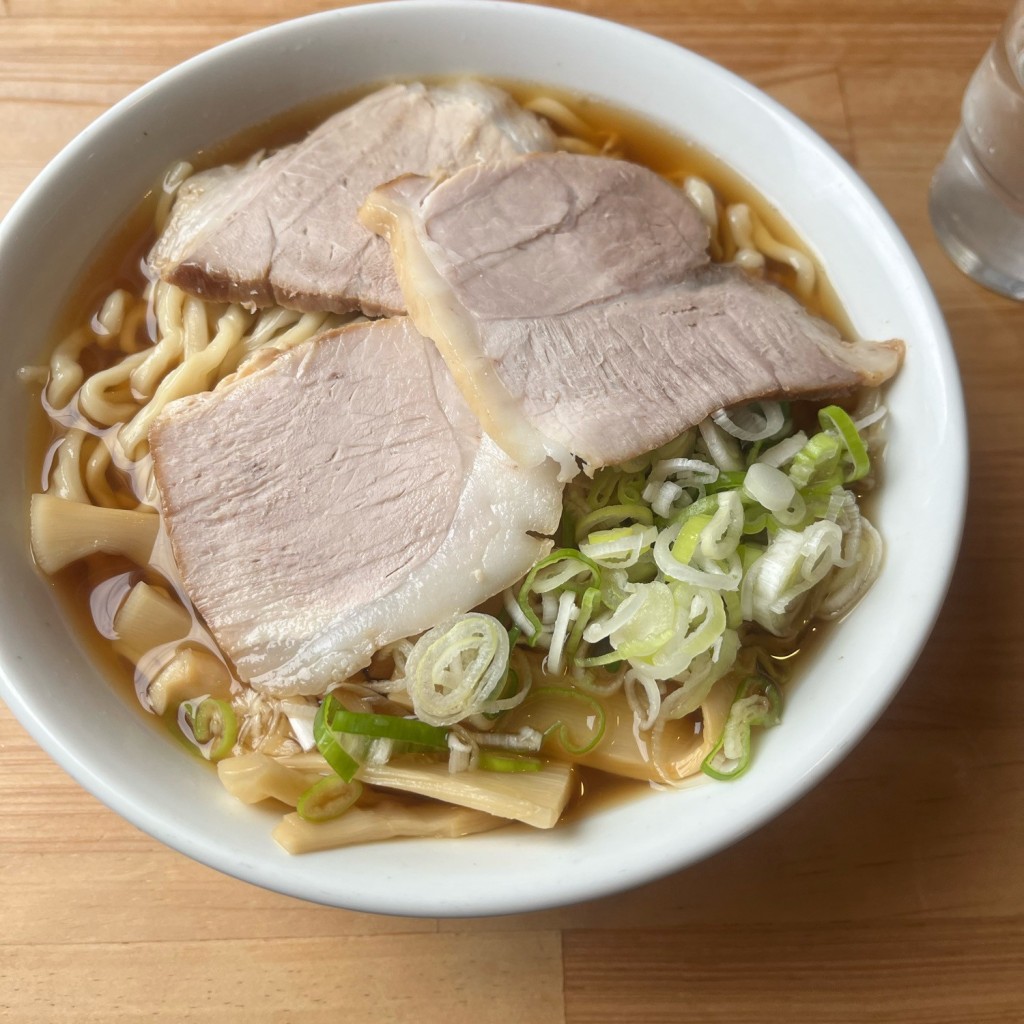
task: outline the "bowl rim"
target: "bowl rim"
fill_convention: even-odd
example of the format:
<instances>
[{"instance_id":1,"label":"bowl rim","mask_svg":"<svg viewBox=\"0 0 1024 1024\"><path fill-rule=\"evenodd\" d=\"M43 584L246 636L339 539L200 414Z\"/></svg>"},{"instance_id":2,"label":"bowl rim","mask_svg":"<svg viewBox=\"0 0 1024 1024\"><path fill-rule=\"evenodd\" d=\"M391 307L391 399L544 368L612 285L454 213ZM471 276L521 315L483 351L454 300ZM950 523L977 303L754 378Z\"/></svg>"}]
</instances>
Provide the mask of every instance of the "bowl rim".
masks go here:
<instances>
[{"instance_id":1,"label":"bowl rim","mask_svg":"<svg viewBox=\"0 0 1024 1024\"><path fill-rule=\"evenodd\" d=\"M829 773L870 728L893 699L919 655L936 620L950 582L965 518L967 468L966 417L954 353L942 314L917 259L886 210L851 166L811 128L759 89L719 65L676 44L623 25L579 13L500 0L421 0L415 5L417 17L428 11L437 17L518 18L561 33L592 29L610 30L668 60L688 60L715 84L751 99L837 171L883 227L910 278L935 344L951 435L957 442L946 466L953 526L946 549L937 560L940 588L929 596L917 618L915 635L894 660L890 685L874 690L859 719L829 750L787 781L750 815L695 843L680 857L620 865L614 873L578 871L568 889L477 893L460 903L442 902L431 892L399 892L390 899L378 892L337 891L310 884L304 872L282 870L281 864L241 861L215 842L177 827L147 805L136 801L95 768L88 754L67 745L47 722L45 710L0 667L0 695L29 733L66 772L118 814L162 842L217 870L275 891L321 903L358 910L417 916L470 916L525 912L577 902L643 884L696 862L725 847L777 816ZM200 68L225 60L253 45L298 31L307 32L329 23L366 19L383 21L407 13L407 0L388 0L382 3L331 10L271 25L215 46L166 71L113 105L62 149L12 206L0 224L0 252L6 248L35 203L68 164L83 158L93 143L131 107L174 86Z\"/></svg>"}]
</instances>

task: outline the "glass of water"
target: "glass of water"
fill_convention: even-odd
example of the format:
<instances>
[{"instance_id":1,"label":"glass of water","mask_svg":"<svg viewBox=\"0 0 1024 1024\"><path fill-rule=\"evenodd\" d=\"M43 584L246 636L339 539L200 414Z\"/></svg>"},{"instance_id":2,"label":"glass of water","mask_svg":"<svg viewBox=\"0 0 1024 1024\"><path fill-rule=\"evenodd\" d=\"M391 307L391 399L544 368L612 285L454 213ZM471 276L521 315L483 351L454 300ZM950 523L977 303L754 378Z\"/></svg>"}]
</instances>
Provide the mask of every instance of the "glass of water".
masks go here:
<instances>
[{"instance_id":1,"label":"glass of water","mask_svg":"<svg viewBox=\"0 0 1024 1024\"><path fill-rule=\"evenodd\" d=\"M1003 28L974 73L964 95L960 127L932 180L929 202L931 221L938 237L956 265L982 285L1015 299L1024 300L1024 0L1016 0Z\"/></svg>"}]
</instances>

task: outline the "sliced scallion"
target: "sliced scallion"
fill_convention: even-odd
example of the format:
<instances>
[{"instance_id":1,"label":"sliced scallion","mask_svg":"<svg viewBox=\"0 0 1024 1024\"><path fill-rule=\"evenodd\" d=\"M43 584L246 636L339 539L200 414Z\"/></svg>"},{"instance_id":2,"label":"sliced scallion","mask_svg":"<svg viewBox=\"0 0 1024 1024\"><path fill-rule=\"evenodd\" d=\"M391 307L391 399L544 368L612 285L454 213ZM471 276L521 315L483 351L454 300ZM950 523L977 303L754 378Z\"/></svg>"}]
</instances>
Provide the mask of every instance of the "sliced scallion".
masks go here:
<instances>
[{"instance_id":1,"label":"sliced scallion","mask_svg":"<svg viewBox=\"0 0 1024 1024\"><path fill-rule=\"evenodd\" d=\"M606 725L606 715L603 705L593 697L576 689L553 687L540 687L532 690L530 696L521 707L519 715L523 723L541 732L546 738L553 737L570 757L582 756L595 748L604 736Z\"/></svg>"},{"instance_id":2,"label":"sliced scallion","mask_svg":"<svg viewBox=\"0 0 1024 1024\"><path fill-rule=\"evenodd\" d=\"M564 587L581 593L589 587L601 588L601 569L597 564L579 551L570 547L557 550L535 563L524 580L518 595L518 606L534 631L527 639L531 647L535 645L542 631L542 623L530 603L530 594L547 592L555 587Z\"/></svg>"},{"instance_id":3,"label":"sliced scallion","mask_svg":"<svg viewBox=\"0 0 1024 1024\"><path fill-rule=\"evenodd\" d=\"M349 752L345 744L344 734L335 731L330 724L331 719L336 711L341 709L341 705L333 695L328 694L322 702L314 720L314 737L317 748L330 766L340 778L347 782L352 780L359 768L359 763Z\"/></svg>"},{"instance_id":4,"label":"sliced scallion","mask_svg":"<svg viewBox=\"0 0 1024 1024\"><path fill-rule=\"evenodd\" d=\"M846 483L854 482L866 476L870 469L870 460L866 446L848 413L839 406L829 404L818 412L819 422L824 430L838 435L851 465L846 475Z\"/></svg>"},{"instance_id":5,"label":"sliced scallion","mask_svg":"<svg viewBox=\"0 0 1024 1024\"><path fill-rule=\"evenodd\" d=\"M200 744L204 755L209 761L218 761L230 755L236 741L238 729L237 718L230 702L208 697L196 705L190 705L186 707L185 717L198 744Z\"/></svg>"},{"instance_id":6,"label":"sliced scallion","mask_svg":"<svg viewBox=\"0 0 1024 1024\"><path fill-rule=\"evenodd\" d=\"M682 563L687 564L691 561L697 549L702 531L712 522L712 515L695 515L684 520L676 537L670 549L673 556Z\"/></svg>"},{"instance_id":7,"label":"sliced scallion","mask_svg":"<svg viewBox=\"0 0 1024 1024\"><path fill-rule=\"evenodd\" d=\"M451 726L471 715L504 710L518 703L524 694L506 698L498 696L506 682L510 651L508 631L492 616L472 611L430 630L417 640L406 662L406 686L417 719L435 726ZM534 629L539 632L539 623L534 616Z\"/></svg>"},{"instance_id":8,"label":"sliced scallion","mask_svg":"<svg viewBox=\"0 0 1024 1024\"><path fill-rule=\"evenodd\" d=\"M565 650L569 659L575 658L584 634L584 630L591 620L595 605L601 600L601 591L594 586L586 590L582 596L579 611L575 622L566 642Z\"/></svg>"},{"instance_id":9,"label":"sliced scallion","mask_svg":"<svg viewBox=\"0 0 1024 1024\"><path fill-rule=\"evenodd\" d=\"M751 728L756 727L767 728L778 724L781 718L782 700L781 691L774 681L761 674L746 676L739 686L721 736L702 764L702 772L719 781L731 781L746 773L751 759Z\"/></svg>"},{"instance_id":10,"label":"sliced scallion","mask_svg":"<svg viewBox=\"0 0 1024 1024\"><path fill-rule=\"evenodd\" d=\"M357 801L362 791L362 785L357 781L347 781L335 775L326 777L315 783L300 796L296 808L298 815L305 820L314 823L329 821L341 816Z\"/></svg>"},{"instance_id":11,"label":"sliced scallion","mask_svg":"<svg viewBox=\"0 0 1024 1024\"><path fill-rule=\"evenodd\" d=\"M347 711L339 705L330 716L330 728L336 732L379 738L387 738L422 747L444 750L448 748L448 730L413 719L388 715Z\"/></svg>"},{"instance_id":12,"label":"sliced scallion","mask_svg":"<svg viewBox=\"0 0 1024 1024\"><path fill-rule=\"evenodd\" d=\"M789 477L797 488L802 489L832 478L838 469L842 452L842 446L839 440L830 433L824 432L812 435L792 459L789 471Z\"/></svg>"},{"instance_id":13,"label":"sliced scallion","mask_svg":"<svg viewBox=\"0 0 1024 1024\"><path fill-rule=\"evenodd\" d=\"M650 508L639 502L634 503L610 505L595 509L576 522L575 537L577 543L596 530L612 528L634 522L647 526L653 525L653 515Z\"/></svg>"}]
</instances>

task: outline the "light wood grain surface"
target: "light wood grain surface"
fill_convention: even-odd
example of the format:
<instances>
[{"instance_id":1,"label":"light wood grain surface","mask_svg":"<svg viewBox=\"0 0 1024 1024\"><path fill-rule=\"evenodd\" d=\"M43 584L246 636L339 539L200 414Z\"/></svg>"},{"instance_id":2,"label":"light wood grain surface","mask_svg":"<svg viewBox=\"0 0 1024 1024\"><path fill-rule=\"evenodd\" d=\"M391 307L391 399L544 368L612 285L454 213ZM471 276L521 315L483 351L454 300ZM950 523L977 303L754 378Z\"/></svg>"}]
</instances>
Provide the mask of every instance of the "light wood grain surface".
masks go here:
<instances>
[{"instance_id":1,"label":"light wood grain surface","mask_svg":"<svg viewBox=\"0 0 1024 1024\"><path fill-rule=\"evenodd\" d=\"M769 826L708 862L631 893L562 910L502 919L432 921L375 917L309 905L233 881L168 850L116 817L64 775L0 706L0 1020L17 1022L406 1022L460 1024L643 1022L1024 1022L1024 548L1017 533L1024 449L1024 308L979 289L950 266L929 231L926 183L956 123L962 89L1006 10L1003 0L578 0L565 5L623 22L686 45L742 74L786 103L852 160L894 216L925 267L949 320L963 375L970 418L972 465L967 532L955 580L933 638L903 690L882 721L824 784ZM171 64L265 24L333 5L288 0L0 0L0 215L56 151L109 105Z\"/></svg>"}]
</instances>

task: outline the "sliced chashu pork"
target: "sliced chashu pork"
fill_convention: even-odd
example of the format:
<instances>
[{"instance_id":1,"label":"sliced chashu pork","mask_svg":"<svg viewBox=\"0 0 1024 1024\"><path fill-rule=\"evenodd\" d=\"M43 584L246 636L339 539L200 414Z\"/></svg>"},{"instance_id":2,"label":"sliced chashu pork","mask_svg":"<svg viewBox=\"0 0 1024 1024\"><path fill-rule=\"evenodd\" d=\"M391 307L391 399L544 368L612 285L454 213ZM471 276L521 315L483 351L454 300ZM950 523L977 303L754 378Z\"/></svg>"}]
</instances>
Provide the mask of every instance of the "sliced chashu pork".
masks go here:
<instances>
[{"instance_id":1,"label":"sliced chashu pork","mask_svg":"<svg viewBox=\"0 0 1024 1024\"><path fill-rule=\"evenodd\" d=\"M521 469L483 433L435 349L404 317L350 326L312 340L282 354L269 365L204 394L172 403L154 424L150 438L163 515L185 589L242 678L266 693L317 693L368 664L372 654L390 641L418 633L475 606L513 583L549 550L561 509L555 466Z\"/></svg>"},{"instance_id":2,"label":"sliced chashu pork","mask_svg":"<svg viewBox=\"0 0 1024 1024\"><path fill-rule=\"evenodd\" d=\"M708 231L690 200L647 168L607 158L553 154L467 168L443 181L408 175L372 192L360 214L367 226L389 238L409 311L420 329L435 341L489 434L522 465L536 465L552 454L571 476L575 455L592 471L654 449L719 409L759 398L833 395L888 379L900 365L903 343L845 342L830 325L808 313L782 289L752 279L736 268L709 264Z\"/></svg>"},{"instance_id":3,"label":"sliced chashu pork","mask_svg":"<svg viewBox=\"0 0 1024 1024\"><path fill-rule=\"evenodd\" d=\"M452 170L476 162L554 148L555 138L543 121L521 109L502 90L469 81L446 87L427 87L418 83L383 88L327 120L301 142L238 167L222 167L194 175L181 187L169 223L151 253L150 264L163 278L204 299L338 312L360 309L368 315L402 312L404 307L386 246L358 223L357 208L371 189L405 172L425 174Z\"/></svg>"}]
</instances>

